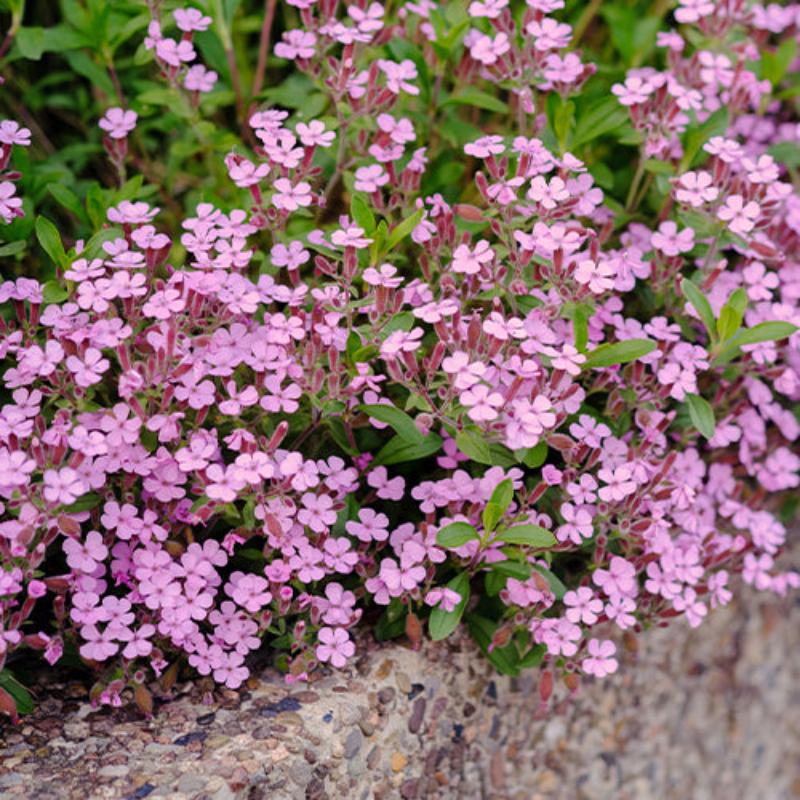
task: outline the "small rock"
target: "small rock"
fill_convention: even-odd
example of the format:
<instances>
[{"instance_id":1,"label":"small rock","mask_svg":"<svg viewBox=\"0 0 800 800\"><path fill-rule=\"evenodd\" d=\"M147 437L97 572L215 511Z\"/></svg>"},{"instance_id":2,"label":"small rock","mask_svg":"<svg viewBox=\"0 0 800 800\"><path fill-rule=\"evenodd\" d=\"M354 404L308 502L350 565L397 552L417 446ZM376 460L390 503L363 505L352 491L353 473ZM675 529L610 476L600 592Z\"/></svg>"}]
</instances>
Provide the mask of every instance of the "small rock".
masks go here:
<instances>
[{"instance_id":1,"label":"small rock","mask_svg":"<svg viewBox=\"0 0 800 800\"><path fill-rule=\"evenodd\" d=\"M206 785L206 781L204 777L192 772L188 772L183 775L178 783L177 790L183 793L193 795L194 793L202 791Z\"/></svg>"},{"instance_id":2,"label":"small rock","mask_svg":"<svg viewBox=\"0 0 800 800\"><path fill-rule=\"evenodd\" d=\"M425 688L423 684L419 683L413 683L410 690L407 694L409 700L412 700L423 692Z\"/></svg>"},{"instance_id":3,"label":"small rock","mask_svg":"<svg viewBox=\"0 0 800 800\"><path fill-rule=\"evenodd\" d=\"M399 752L394 752L391 757L390 763L391 767L394 772L399 772L404 769L408 762L408 758L403 754Z\"/></svg>"},{"instance_id":4,"label":"small rock","mask_svg":"<svg viewBox=\"0 0 800 800\"><path fill-rule=\"evenodd\" d=\"M212 724L216 718L216 713L212 712L201 716L196 719L196 723L201 726L206 726Z\"/></svg>"},{"instance_id":5,"label":"small rock","mask_svg":"<svg viewBox=\"0 0 800 800\"><path fill-rule=\"evenodd\" d=\"M387 705L391 703L394 699L396 693L394 688L390 687L385 687L379 691L377 696L379 702L383 705Z\"/></svg>"},{"instance_id":6,"label":"small rock","mask_svg":"<svg viewBox=\"0 0 800 800\"><path fill-rule=\"evenodd\" d=\"M194 731L176 738L173 742L173 744L181 746L186 746L198 741L201 743L205 741L208 735L205 731Z\"/></svg>"},{"instance_id":7,"label":"small rock","mask_svg":"<svg viewBox=\"0 0 800 800\"><path fill-rule=\"evenodd\" d=\"M407 694L411 691L412 686L410 680L406 674L402 672L398 672L396 676L396 682L399 689L402 693Z\"/></svg>"},{"instance_id":8,"label":"small rock","mask_svg":"<svg viewBox=\"0 0 800 800\"><path fill-rule=\"evenodd\" d=\"M418 733L421 729L427 703L426 699L420 696L414 703L411 716L408 724L408 728L411 733Z\"/></svg>"},{"instance_id":9,"label":"small rock","mask_svg":"<svg viewBox=\"0 0 800 800\"><path fill-rule=\"evenodd\" d=\"M352 759L357 755L362 745L363 740L363 736L360 730L356 728L349 733L345 741L344 750L344 757L347 759Z\"/></svg>"},{"instance_id":10,"label":"small rock","mask_svg":"<svg viewBox=\"0 0 800 800\"><path fill-rule=\"evenodd\" d=\"M139 787L130 795L128 796L127 800L141 800L151 794L156 788L156 786L150 783L144 783Z\"/></svg>"},{"instance_id":11,"label":"small rock","mask_svg":"<svg viewBox=\"0 0 800 800\"><path fill-rule=\"evenodd\" d=\"M96 773L98 777L113 778L123 777L127 775L129 771L128 766L124 764L120 765L108 765L101 768Z\"/></svg>"}]
</instances>

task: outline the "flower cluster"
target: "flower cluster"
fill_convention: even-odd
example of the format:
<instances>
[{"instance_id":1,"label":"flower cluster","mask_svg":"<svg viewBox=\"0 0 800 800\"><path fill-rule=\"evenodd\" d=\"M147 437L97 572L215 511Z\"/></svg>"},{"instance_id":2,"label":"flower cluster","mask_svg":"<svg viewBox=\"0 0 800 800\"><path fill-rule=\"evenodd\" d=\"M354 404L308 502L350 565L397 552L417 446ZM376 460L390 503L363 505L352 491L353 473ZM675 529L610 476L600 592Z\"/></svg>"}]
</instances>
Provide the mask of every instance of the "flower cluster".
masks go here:
<instances>
[{"instance_id":1,"label":"flower cluster","mask_svg":"<svg viewBox=\"0 0 800 800\"><path fill-rule=\"evenodd\" d=\"M181 661L233 690L249 677L249 654L266 645L296 682L321 664L341 669L356 653L356 629L369 625L383 638L405 635L416 647L425 621L434 640L448 637L462 621L499 670L513 674L540 663L575 691L581 674L602 677L618 670L617 641L651 623L682 616L693 627L731 598L732 577L780 594L800 584L800 574L775 566L788 532L768 497L800 486L797 408L800 386L800 198L771 146L800 137L757 65L786 31L796 37L797 16L743 3L681 2L674 18L694 33L660 32L667 66L633 68L598 106L641 152L622 207L590 159L593 127L576 116L576 99L596 71L574 48L572 27L556 17L561 0L528 0L524 13L512 15L508 0L475 0L461 18L431 2L409 3L389 15L379 3L287 0L297 27L284 29L272 50L315 87L332 113L307 119L276 104L248 112L248 139L224 156L224 171L237 203L197 202L170 231L152 202L128 196L111 204L93 236L67 247L46 220L36 230L59 270L54 281L21 278L0 284L0 356L6 397L0 411L0 663L22 647L37 650L54 666L69 648L99 673L98 696L110 703ZM189 7L173 13L181 38L166 38L155 16L144 41L168 87L178 95L210 91L218 76L197 64L193 34L210 28L211 16ZM105 148L122 181L138 113L114 106L100 120ZM457 145L465 181L455 194L442 181L441 137ZM470 107L475 124L425 127L428 109ZM12 145L29 145L29 131L0 122L0 168L7 168ZM0 182L0 213L7 222L20 212L11 182Z\"/></svg>"}]
</instances>

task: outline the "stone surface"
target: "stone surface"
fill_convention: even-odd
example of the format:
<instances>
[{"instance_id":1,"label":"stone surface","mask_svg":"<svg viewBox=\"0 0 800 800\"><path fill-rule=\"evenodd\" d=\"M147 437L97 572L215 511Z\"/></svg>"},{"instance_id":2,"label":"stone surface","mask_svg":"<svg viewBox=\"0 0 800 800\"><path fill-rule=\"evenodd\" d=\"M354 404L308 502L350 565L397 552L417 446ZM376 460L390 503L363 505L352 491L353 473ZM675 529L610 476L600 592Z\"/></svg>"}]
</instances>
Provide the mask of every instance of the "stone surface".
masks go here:
<instances>
[{"instance_id":1,"label":"stone surface","mask_svg":"<svg viewBox=\"0 0 800 800\"><path fill-rule=\"evenodd\" d=\"M213 695L197 687L176 690L174 700L157 706L155 718L146 721L129 710L93 709L82 700L86 690L75 684L43 698L37 712L16 727L1 727L0 797L51 800L170 798L174 800L372 800L457 798L463 800L788 800L800 795L800 605L744 591L734 607L715 612L697 632L680 623L642 636L639 652L624 652L620 672L606 681L586 682L569 702L562 687L555 709L540 719L535 675L512 680L493 675L486 662L466 642L429 645L420 654L392 645L363 658L352 672L332 674L307 687L287 687L278 675L268 671L251 681L246 691Z\"/></svg>"}]
</instances>

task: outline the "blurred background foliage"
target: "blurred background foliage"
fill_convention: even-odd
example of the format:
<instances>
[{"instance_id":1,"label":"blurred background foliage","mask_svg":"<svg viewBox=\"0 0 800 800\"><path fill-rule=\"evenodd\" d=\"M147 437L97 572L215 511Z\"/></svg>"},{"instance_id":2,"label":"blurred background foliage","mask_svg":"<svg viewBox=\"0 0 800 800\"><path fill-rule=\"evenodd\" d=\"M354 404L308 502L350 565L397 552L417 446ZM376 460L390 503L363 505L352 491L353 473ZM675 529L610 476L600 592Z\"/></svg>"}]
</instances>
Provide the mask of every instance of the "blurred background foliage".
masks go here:
<instances>
[{"instance_id":1,"label":"blurred background foliage","mask_svg":"<svg viewBox=\"0 0 800 800\"><path fill-rule=\"evenodd\" d=\"M191 4L214 17L214 26L194 38L200 61L220 75L216 87L193 109L185 93L169 87L143 43L152 14L146 0L0 0L0 71L6 82L0 89L0 118L12 118L32 130L32 148L15 148L14 167L24 174L20 185L26 216L0 229L0 272L48 278L54 269L32 235L37 214L54 221L68 247L101 229L107 208L123 199L141 199L160 207L159 227L177 234L181 219L202 200L224 208L247 207L248 194L229 181L223 159L232 149L248 154L254 141L245 120L259 107L278 106L291 112L295 120L321 118L334 130L347 109L335 109L321 79L314 81L285 60L270 55L283 30L300 26L297 9L276 0L195 0L189 3L155 0L166 35L176 36L170 12ZM572 23L583 58L599 68L575 101L552 96L544 109L548 121L542 137L552 150L572 152L589 163L595 180L619 206L618 225L625 222L623 189L631 183L639 141L625 110L610 94L610 87L630 68L652 62L663 67L663 53L655 49L656 31L668 29L669 2L570 0L558 16ZM420 98L402 97L395 113L411 117L430 160L423 191L469 202L472 176L463 154L463 144L498 126L507 131L509 118L515 114L511 88L480 81L458 87L455 69L463 54L462 35L479 21L468 19L466 0L440 4L431 21L437 34L434 44L393 39L383 46L386 58L414 60L419 70ZM132 108L140 117L130 141L127 182L120 187L117 174L104 153L98 120L112 105ZM639 213L657 211L667 191L672 165L655 163L648 166L649 180ZM686 131L685 144L726 125L724 113ZM800 89L800 76L790 76L782 91L796 98ZM787 58L773 65L776 87L786 76ZM333 168L332 156L322 153L319 164L328 175ZM351 132L374 123L362 118L349 126ZM525 0L512 0L513 13L523 13ZM259 50L270 53L259 70ZM399 6L396 0L386 0L385 7Z\"/></svg>"}]
</instances>

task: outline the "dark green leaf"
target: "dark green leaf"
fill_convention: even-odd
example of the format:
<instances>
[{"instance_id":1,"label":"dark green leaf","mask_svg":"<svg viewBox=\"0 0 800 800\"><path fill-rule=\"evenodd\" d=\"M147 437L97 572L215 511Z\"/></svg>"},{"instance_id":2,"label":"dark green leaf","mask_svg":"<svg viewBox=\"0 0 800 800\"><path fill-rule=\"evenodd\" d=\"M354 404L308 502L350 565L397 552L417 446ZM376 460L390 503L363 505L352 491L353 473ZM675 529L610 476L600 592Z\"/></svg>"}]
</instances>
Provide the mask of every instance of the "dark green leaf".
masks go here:
<instances>
[{"instance_id":1,"label":"dark green leaf","mask_svg":"<svg viewBox=\"0 0 800 800\"><path fill-rule=\"evenodd\" d=\"M731 338L739 329L741 326L747 303L747 295L745 289L740 287L735 290L730 296L721 310L719 318L716 324L716 330L720 341L724 342Z\"/></svg>"},{"instance_id":2,"label":"dark green leaf","mask_svg":"<svg viewBox=\"0 0 800 800\"><path fill-rule=\"evenodd\" d=\"M493 463L492 453L490 447L481 434L468 430L463 430L458 432L455 439L458 449L472 460L478 463L492 465Z\"/></svg>"},{"instance_id":3,"label":"dark green leaf","mask_svg":"<svg viewBox=\"0 0 800 800\"><path fill-rule=\"evenodd\" d=\"M531 469L536 469L544 464L546 460L548 452L548 446L546 442L540 441L537 445L519 453L518 450L519 459L525 466Z\"/></svg>"},{"instance_id":4,"label":"dark green leaf","mask_svg":"<svg viewBox=\"0 0 800 800\"><path fill-rule=\"evenodd\" d=\"M372 236L376 226L376 220L371 208L365 199L359 194L354 194L351 201L351 214L356 224L362 228L368 236Z\"/></svg>"},{"instance_id":5,"label":"dark green leaf","mask_svg":"<svg viewBox=\"0 0 800 800\"><path fill-rule=\"evenodd\" d=\"M454 522L443 527L436 533L436 541L438 545L448 548L458 548L470 541L479 539L478 533L472 525L464 522Z\"/></svg>"},{"instance_id":6,"label":"dark green leaf","mask_svg":"<svg viewBox=\"0 0 800 800\"><path fill-rule=\"evenodd\" d=\"M681 282L681 289L686 299L696 310L708 333L713 341L716 329L716 322L714 314L710 304L698 286L688 278L684 278Z\"/></svg>"},{"instance_id":7,"label":"dark green leaf","mask_svg":"<svg viewBox=\"0 0 800 800\"><path fill-rule=\"evenodd\" d=\"M495 648L489 651L494 634L497 628L497 624L477 614L469 614L466 618L467 627L472 637L496 669L502 674L514 677L518 676L520 671L518 665L518 654L513 642L501 648Z\"/></svg>"},{"instance_id":8,"label":"dark green leaf","mask_svg":"<svg viewBox=\"0 0 800 800\"><path fill-rule=\"evenodd\" d=\"M378 453L372 464L373 466L388 465L427 458L439 451L442 445L442 438L435 434L430 434L417 442L409 442L398 435L389 440Z\"/></svg>"},{"instance_id":9,"label":"dark green leaf","mask_svg":"<svg viewBox=\"0 0 800 800\"><path fill-rule=\"evenodd\" d=\"M710 404L703 398L697 395L687 393L685 399L693 425L706 439L712 438L715 430L715 419L714 412Z\"/></svg>"},{"instance_id":10,"label":"dark green leaf","mask_svg":"<svg viewBox=\"0 0 800 800\"><path fill-rule=\"evenodd\" d=\"M631 339L618 342L602 344L586 354L586 360L582 366L586 368L601 368L631 362L652 352L656 349L656 342L649 339Z\"/></svg>"},{"instance_id":11,"label":"dark green leaf","mask_svg":"<svg viewBox=\"0 0 800 800\"><path fill-rule=\"evenodd\" d=\"M447 588L456 592L461 596L461 600L452 611L446 612L440 606L433 609L429 619L429 630L431 638L435 641L439 641L448 637L456 628L462 617L470 595L470 588L469 577L467 573L460 573L447 584Z\"/></svg>"},{"instance_id":12,"label":"dark green leaf","mask_svg":"<svg viewBox=\"0 0 800 800\"><path fill-rule=\"evenodd\" d=\"M401 241L407 237L420 222L422 220L424 213L422 209L420 209L393 228L389 234L387 245L386 247L387 251L393 250Z\"/></svg>"},{"instance_id":13,"label":"dark green leaf","mask_svg":"<svg viewBox=\"0 0 800 800\"><path fill-rule=\"evenodd\" d=\"M556 599L562 599L567 590L566 586L563 583L553 572L546 568L539 565L532 565L533 570L534 570L543 576L547 582Z\"/></svg>"},{"instance_id":14,"label":"dark green leaf","mask_svg":"<svg viewBox=\"0 0 800 800\"><path fill-rule=\"evenodd\" d=\"M418 443L424 440L425 436L419 431L412 418L407 414L393 405L387 404L371 404L358 406L360 411L372 417L391 426L398 435L408 442Z\"/></svg>"},{"instance_id":15,"label":"dark green leaf","mask_svg":"<svg viewBox=\"0 0 800 800\"><path fill-rule=\"evenodd\" d=\"M554 546L556 543L556 539L552 532L540 526L532 524L523 524L500 531L496 533L496 538L508 544L513 544L531 546L537 548L545 548Z\"/></svg>"},{"instance_id":16,"label":"dark green leaf","mask_svg":"<svg viewBox=\"0 0 800 800\"><path fill-rule=\"evenodd\" d=\"M505 560L492 562L487 565L490 570L501 574L507 577L512 577L519 580L527 580L531 574L532 566L527 562L508 559Z\"/></svg>"},{"instance_id":17,"label":"dark green leaf","mask_svg":"<svg viewBox=\"0 0 800 800\"><path fill-rule=\"evenodd\" d=\"M507 104L494 95L486 93L472 87L468 87L461 90L456 94L449 97L442 103L442 107L452 104L471 106L503 114L508 113L509 109Z\"/></svg>"},{"instance_id":18,"label":"dark green leaf","mask_svg":"<svg viewBox=\"0 0 800 800\"><path fill-rule=\"evenodd\" d=\"M42 216L36 217L35 228L37 238L41 246L56 265L62 268L68 266L68 260L62 243L60 234L54 224Z\"/></svg>"}]
</instances>

